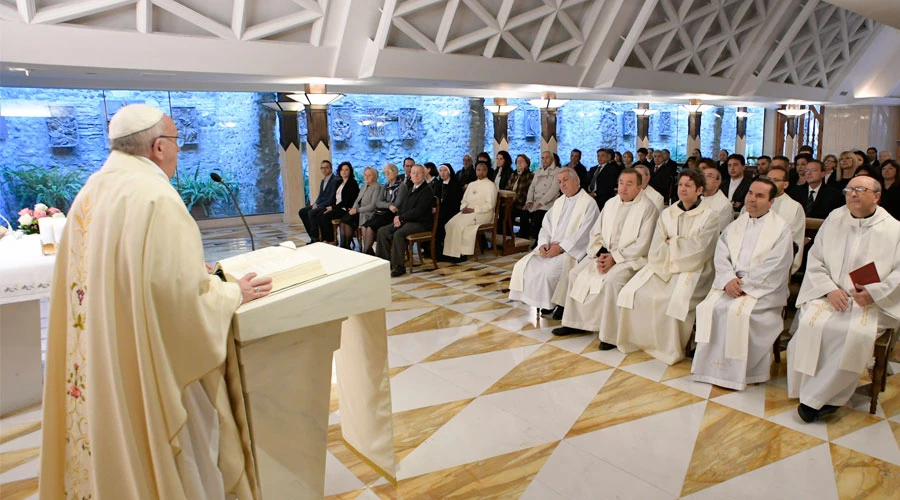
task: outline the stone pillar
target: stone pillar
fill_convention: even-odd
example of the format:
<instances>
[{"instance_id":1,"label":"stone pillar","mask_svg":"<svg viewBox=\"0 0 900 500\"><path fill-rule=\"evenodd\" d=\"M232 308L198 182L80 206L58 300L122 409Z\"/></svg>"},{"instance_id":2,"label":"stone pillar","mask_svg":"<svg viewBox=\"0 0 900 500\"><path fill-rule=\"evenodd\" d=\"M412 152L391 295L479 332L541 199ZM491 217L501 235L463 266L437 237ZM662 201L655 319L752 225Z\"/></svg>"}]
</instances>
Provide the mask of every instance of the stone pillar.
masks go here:
<instances>
[{"instance_id":1,"label":"stone pillar","mask_svg":"<svg viewBox=\"0 0 900 500\"><path fill-rule=\"evenodd\" d=\"M319 193L321 181L323 177L319 166L323 160L331 161L327 106L312 105L306 106L307 126L307 149L309 184L309 194L311 202L316 199Z\"/></svg>"},{"instance_id":2,"label":"stone pillar","mask_svg":"<svg viewBox=\"0 0 900 500\"><path fill-rule=\"evenodd\" d=\"M545 108L541 110L541 152L546 151L553 153L558 153L557 124L557 109Z\"/></svg>"},{"instance_id":3,"label":"stone pillar","mask_svg":"<svg viewBox=\"0 0 900 500\"><path fill-rule=\"evenodd\" d=\"M508 124L508 113L493 112L493 119L494 134L493 151L495 158L497 153L502 150L509 151ZM504 106L507 105L507 98L494 98L494 105Z\"/></svg>"},{"instance_id":4,"label":"stone pillar","mask_svg":"<svg viewBox=\"0 0 900 500\"><path fill-rule=\"evenodd\" d=\"M298 113L294 111L279 111L277 115L279 128L279 154L283 195L283 222L290 224L297 224L301 222L298 214L299 210L305 206L304 179L298 127ZM278 99L286 99L280 95Z\"/></svg>"},{"instance_id":5,"label":"stone pillar","mask_svg":"<svg viewBox=\"0 0 900 500\"><path fill-rule=\"evenodd\" d=\"M482 151L484 147L485 125L485 102L484 98L469 98L469 139L467 151L474 159L478 153ZM461 157L454 162L450 161L457 169L461 168Z\"/></svg>"},{"instance_id":6,"label":"stone pillar","mask_svg":"<svg viewBox=\"0 0 900 500\"><path fill-rule=\"evenodd\" d=\"M690 152L701 147L701 118L702 114L699 112L692 112L688 114L688 125L687 154L690 155Z\"/></svg>"},{"instance_id":7,"label":"stone pillar","mask_svg":"<svg viewBox=\"0 0 900 500\"><path fill-rule=\"evenodd\" d=\"M796 153L798 146L797 142L798 140L797 126L798 118L793 116L786 116L786 132L782 154L792 160Z\"/></svg>"},{"instance_id":8,"label":"stone pillar","mask_svg":"<svg viewBox=\"0 0 900 500\"><path fill-rule=\"evenodd\" d=\"M746 117L747 107L737 107L736 128L736 132L735 153L737 154L746 155L746 138L747 116Z\"/></svg>"},{"instance_id":9,"label":"stone pillar","mask_svg":"<svg viewBox=\"0 0 900 500\"><path fill-rule=\"evenodd\" d=\"M650 144L649 138L650 120L650 115L646 113L636 114L637 137L635 149L644 148L649 148ZM638 103L638 109L649 109L649 103Z\"/></svg>"}]
</instances>

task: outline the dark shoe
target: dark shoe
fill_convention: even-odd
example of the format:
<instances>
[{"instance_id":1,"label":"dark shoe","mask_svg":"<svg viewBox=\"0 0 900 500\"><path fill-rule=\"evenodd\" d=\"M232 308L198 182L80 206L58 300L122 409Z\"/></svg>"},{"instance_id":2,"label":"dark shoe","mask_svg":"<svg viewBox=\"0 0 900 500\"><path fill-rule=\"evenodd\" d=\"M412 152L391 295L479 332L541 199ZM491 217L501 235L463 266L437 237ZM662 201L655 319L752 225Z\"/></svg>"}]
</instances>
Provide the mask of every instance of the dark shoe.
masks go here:
<instances>
[{"instance_id":1,"label":"dark shoe","mask_svg":"<svg viewBox=\"0 0 900 500\"><path fill-rule=\"evenodd\" d=\"M555 320L562 320L562 319L564 312L564 307L562 306L557 306L554 311L552 315L552 319Z\"/></svg>"},{"instance_id":2,"label":"dark shoe","mask_svg":"<svg viewBox=\"0 0 900 500\"><path fill-rule=\"evenodd\" d=\"M402 266L400 266L396 268L391 272L391 277L398 277L402 276L406 274L406 268Z\"/></svg>"},{"instance_id":3,"label":"dark shoe","mask_svg":"<svg viewBox=\"0 0 900 500\"><path fill-rule=\"evenodd\" d=\"M798 407L798 413L801 418L805 423L809 423L814 422L818 418L819 414L819 410L813 409L813 408L801 403Z\"/></svg>"},{"instance_id":4,"label":"dark shoe","mask_svg":"<svg viewBox=\"0 0 900 500\"><path fill-rule=\"evenodd\" d=\"M832 405L824 405L818 412L818 416L819 418L827 416L835 413L840 407Z\"/></svg>"},{"instance_id":5,"label":"dark shoe","mask_svg":"<svg viewBox=\"0 0 900 500\"><path fill-rule=\"evenodd\" d=\"M599 348L600 351L606 351L616 349L617 346L613 344L601 341Z\"/></svg>"},{"instance_id":6,"label":"dark shoe","mask_svg":"<svg viewBox=\"0 0 900 500\"><path fill-rule=\"evenodd\" d=\"M552 330L552 333L557 336L562 336L582 334L588 333L587 331L579 329L564 326L562 327L556 328Z\"/></svg>"},{"instance_id":7,"label":"dark shoe","mask_svg":"<svg viewBox=\"0 0 900 500\"><path fill-rule=\"evenodd\" d=\"M551 316L553 313L555 309L553 308L549 308L551 309L539 309L539 312L540 316L545 316L543 317Z\"/></svg>"}]
</instances>

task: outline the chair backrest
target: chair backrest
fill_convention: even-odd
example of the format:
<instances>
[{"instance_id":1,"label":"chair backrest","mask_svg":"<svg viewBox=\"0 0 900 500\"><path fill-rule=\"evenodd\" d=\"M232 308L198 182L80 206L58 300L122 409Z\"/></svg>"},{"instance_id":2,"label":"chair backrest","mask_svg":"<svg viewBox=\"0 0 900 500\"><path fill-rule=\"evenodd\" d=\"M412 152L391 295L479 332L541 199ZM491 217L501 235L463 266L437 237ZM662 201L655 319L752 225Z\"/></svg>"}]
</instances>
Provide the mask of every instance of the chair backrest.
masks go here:
<instances>
[{"instance_id":1,"label":"chair backrest","mask_svg":"<svg viewBox=\"0 0 900 500\"><path fill-rule=\"evenodd\" d=\"M432 228L430 233L433 239L437 233L438 226L439 222L440 206L440 198L434 197L435 204Z\"/></svg>"},{"instance_id":2,"label":"chair backrest","mask_svg":"<svg viewBox=\"0 0 900 500\"><path fill-rule=\"evenodd\" d=\"M810 238L814 240L816 236L819 229L824 221L824 219L815 218L811 218L807 217L805 225L805 236Z\"/></svg>"}]
</instances>

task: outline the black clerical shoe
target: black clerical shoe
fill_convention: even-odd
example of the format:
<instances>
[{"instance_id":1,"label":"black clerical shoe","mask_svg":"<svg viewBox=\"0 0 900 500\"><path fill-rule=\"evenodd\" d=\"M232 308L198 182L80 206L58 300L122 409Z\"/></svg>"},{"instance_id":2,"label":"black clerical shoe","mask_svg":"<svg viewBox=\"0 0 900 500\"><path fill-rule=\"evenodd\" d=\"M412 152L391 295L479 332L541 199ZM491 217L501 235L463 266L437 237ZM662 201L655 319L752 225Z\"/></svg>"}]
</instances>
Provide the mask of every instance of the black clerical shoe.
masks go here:
<instances>
[{"instance_id":1,"label":"black clerical shoe","mask_svg":"<svg viewBox=\"0 0 900 500\"><path fill-rule=\"evenodd\" d=\"M562 326L563 327L556 328L552 330L553 335L560 336L583 334L588 333L587 331L570 327Z\"/></svg>"},{"instance_id":2,"label":"black clerical shoe","mask_svg":"<svg viewBox=\"0 0 900 500\"><path fill-rule=\"evenodd\" d=\"M555 309L556 308L552 308L548 309L539 309L539 312L540 316L547 317L552 315Z\"/></svg>"},{"instance_id":3,"label":"black clerical shoe","mask_svg":"<svg viewBox=\"0 0 900 500\"><path fill-rule=\"evenodd\" d=\"M798 407L798 413L802 420L806 423L810 423L815 421L818 417L820 412L817 410L811 407L801 403Z\"/></svg>"},{"instance_id":4,"label":"black clerical shoe","mask_svg":"<svg viewBox=\"0 0 900 500\"><path fill-rule=\"evenodd\" d=\"M391 273L391 277L397 277L402 276L406 274L406 268L403 266L398 266L398 267L394 269Z\"/></svg>"},{"instance_id":5,"label":"black clerical shoe","mask_svg":"<svg viewBox=\"0 0 900 500\"><path fill-rule=\"evenodd\" d=\"M552 315L552 319L555 320L562 320L564 312L564 307L562 306L557 306L554 311Z\"/></svg>"},{"instance_id":6,"label":"black clerical shoe","mask_svg":"<svg viewBox=\"0 0 900 500\"><path fill-rule=\"evenodd\" d=\"M614 349L616 349L617 346L613 344L601 341L599 348L600 351L606 351Z\"/></svg>"},{"instance_id":7,"label":"black clerical shoe","mask_svg":"<svg viewBox=\"0 0 900 500\"><path fill-rule=\"evenodd\" d=\"M818 416L819 418L827 416L835 413L840 407L832 405L824 405L818 412Z\"/></svg>"}]
</instances>

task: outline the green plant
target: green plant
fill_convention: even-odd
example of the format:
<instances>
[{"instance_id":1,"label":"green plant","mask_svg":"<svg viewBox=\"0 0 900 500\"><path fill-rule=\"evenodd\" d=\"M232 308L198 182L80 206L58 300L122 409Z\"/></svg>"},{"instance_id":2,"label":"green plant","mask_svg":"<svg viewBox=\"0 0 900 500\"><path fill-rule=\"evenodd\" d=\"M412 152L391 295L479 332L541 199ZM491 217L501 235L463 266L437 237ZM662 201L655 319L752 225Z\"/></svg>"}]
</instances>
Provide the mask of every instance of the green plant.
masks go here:
<instances>
[{"instance_id":1,"label":"green plant","mask_svg":"<svg viewBox=\"0 0 900 500\"><path fill-rule=\"evenodd\" d=\"M223 185L212 181L208 179L200 179L184 176L186 177L179 177L175 185L187 207L188 211L192 210L196 206L201 208L206 216L210 216L210 206L215 202L229 197L227 191Z\"/></svg>"},{"instance_id":2,"label":"green plant","mask_svg":"<svg viewBox=\"0 0 900 500\"><path fill-rule=\"evenodd\" d=\"M57 166L39 167L33 164L22 164L15 168L3 169L0 174L18 202L16 206L32 206L39 203L57 207L66 212L77 194L83 186L88 173L81 169L66 170Z\"/></svg>"}]
</instances>

